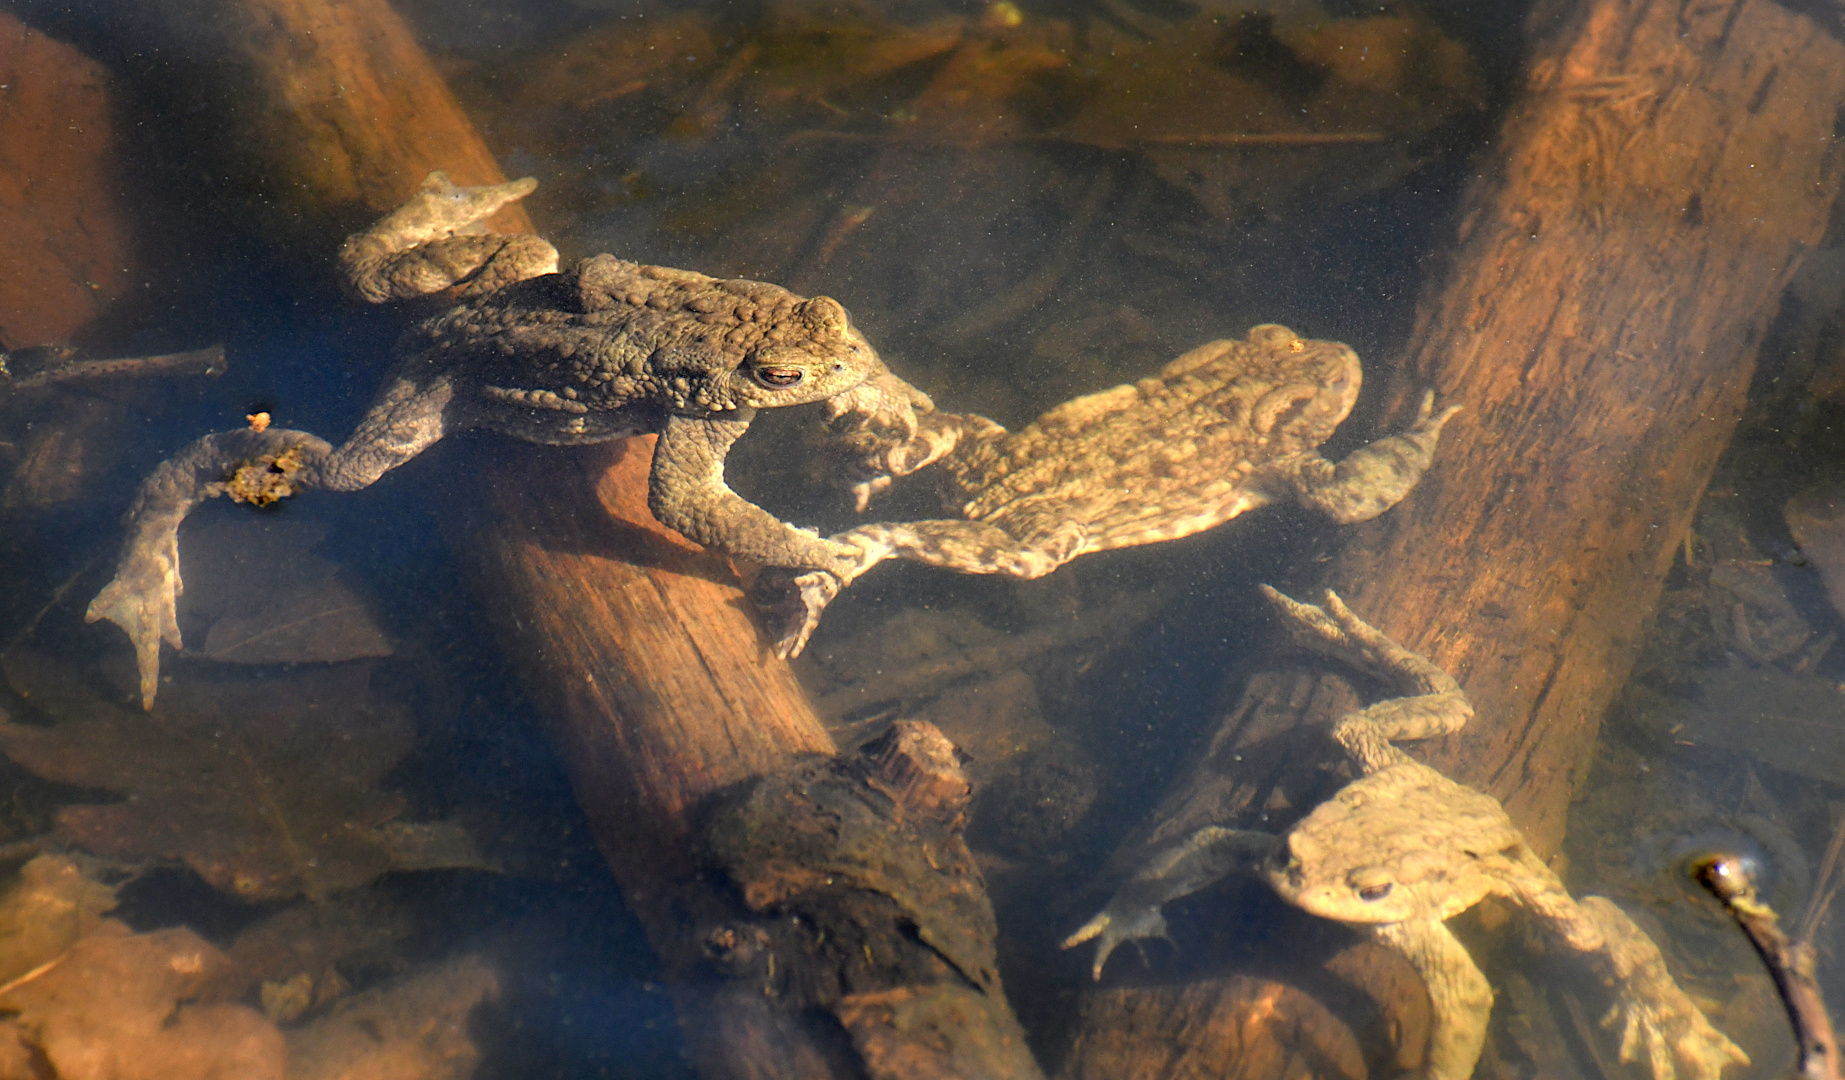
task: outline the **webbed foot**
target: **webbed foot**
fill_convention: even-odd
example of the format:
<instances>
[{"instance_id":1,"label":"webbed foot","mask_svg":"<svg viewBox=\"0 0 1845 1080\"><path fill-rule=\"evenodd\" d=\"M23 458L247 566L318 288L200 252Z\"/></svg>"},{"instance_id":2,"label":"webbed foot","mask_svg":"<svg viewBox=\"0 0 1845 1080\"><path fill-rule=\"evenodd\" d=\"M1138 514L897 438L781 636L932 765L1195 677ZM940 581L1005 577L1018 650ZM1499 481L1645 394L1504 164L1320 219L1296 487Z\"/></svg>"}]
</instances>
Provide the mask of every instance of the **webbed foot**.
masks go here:
<instances>
[{"instance_id":1,"label":"webbed foot","mask_svg":"<svg viewBox=\"0 0 1845 1080\"><path fill-rule=\"evenodd\" d=\"M1092 979L1099 980L1110 955L1121 944L1156 938L1171 942L1166 922L1158 904L1120 904L1119 897L1062 942L1061 948L1068 949L1092 940L1098 940L1098 948L1092 964Z\"/></svg>"},{"instance_id":2,"label":"webbed foot","mask_svg":"<svg viewBox=\"0 0 1845 1080\"><path fill-rule=\"evenodd\" d=\"M1304 647L1377 671L1396 666L1397 654L1405 651L1381 631L1356 616L1337 594L1330 590L1324 592L1324 607L1296 601L1268 585L1258 585L1263 595L1289 618L1291 635Z\"/></svg>"},{"instance_id":3,"label":"webbed foot","mask_svg":"<svg viewBox=\"0 0 1845 1080\"><path fill-rule=\"evenodd\" d=\"M135 649L141 699L144 710L151 710L158 686L160 648L163 641L177 649L183 647L176 617L176 605L181 586L178 570L177 527L160 537L151 537L147 543L132 544L119 563L116 576L92 601L85 614L85 622L112 621L127 633Z\"/></svg>"},{"instance_id":4,"label":"webbed foot","mask_svg":"<svg viewBox=\"0 0 1845 1080\"><path fill-rule=\"evenodd\" d=\"M1655 1080L1718 1080L1727 1065L1748 1065L1750 1060L1745 1052L1715 1028L1688 1000L1684 1009L1660 1009L1653 1004L1626 999L1610 1009L1601 1022L1604 1028L1620 1030L1620 1061L1644 1063Z\"/></svg>"},{"instance_id":5,"label":"webbed foot","mask_svg":"<svg viewBox=\"0 0 1845 1080\"><path fill-rule=\"evenodd\" d=\"M1719 1080L1725 1066L1750 1064L1746 1053L1712 1024L1671 976L1656 944L1611 901L1601 896L1583 897L1581 906L1603 933L1603 951L1613 967L1609 975L1619 999L1602 1020L1603 1027L1620 1031L1620 1060L1644 1062L1655 1080Z\"/></svg>"},{"instance_id":6,"label":"webbed foot","mask_svg":"<svg viewBox=\"0 0 1845 1080\"><path fill-rule=\"evenodd\" d=\"M1290 633L1299 644L1382 678L1395 680L1403 687L1403 696L1388 698L1341 717L1334 725L1331 736L1369 772L1395 762L1402 754L1390 745L1397 740L1420 739L1455 732L1464 727L1473 715L1472 706L1454 678L1426 658L1399 645L1381 631L1356 616L1332 590L1325 591L1323 608L1294 600L1263 584L1262 593L1288 617Z\"/></svg>"},{"instance_id":7,"label":"webbed foot","mask_svg":"<svg viewBox=\"0 0 1845 1080\"><path fill-rule=\"evenodd\" d=\"M538 182L530 177L494 185L458 186L441 170L431 172L410 200L365 230L347 237L338 256L349 286L365 301L376 303L425 295L456 287L463 295L481 295L514 282L556 271L557 252L548 242L531 235L497 235L485 233L483 222L506 205L530 194Z\"/></svg>"},{"instance_id":8,"label":"webbed foot","mask_svg":"<svg viewBox=\"0 0 1845 1080\"><path fill-rule=\"evenodd\" d=\"M794 658L802 652L815 629L825 608L842 588L839 578L824 570L802 570L780 567L763 569L751 591L751 599L769 621L775 636L774 651L782 659Z\"/></svg>"},{"instance_id":9,"label":"webbed foot","mask_svg":"<svg viewBox=\"0 0 1845 1080\"><path fill-rule=\"evenodd\" d=\"M192 508L205 499L227 494L236 500L261 505L316 485L319 468L332 450L326 442L306 432L285 429L245 430L203 436L161 465L143 483L128 516L129 535L112 580L87 607L86 622L113 621L127 633L135 649L143 707L150 710L158 688L160 646L164 642L180 649L181 637L176 618L177 598L183 590L178 561L178 527Z\"/></svg>"}]
</instances>

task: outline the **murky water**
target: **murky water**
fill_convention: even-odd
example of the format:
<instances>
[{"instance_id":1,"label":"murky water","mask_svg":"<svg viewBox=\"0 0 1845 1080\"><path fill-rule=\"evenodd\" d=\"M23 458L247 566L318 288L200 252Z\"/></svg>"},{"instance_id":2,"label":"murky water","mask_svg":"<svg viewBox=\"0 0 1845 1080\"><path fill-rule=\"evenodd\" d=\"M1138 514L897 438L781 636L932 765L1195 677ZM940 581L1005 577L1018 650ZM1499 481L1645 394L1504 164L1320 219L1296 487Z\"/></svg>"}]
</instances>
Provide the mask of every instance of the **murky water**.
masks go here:
<instances>
[{"instance_id":1,"label":"murky water","mask_svg":"<svg viewBox=\"0 0 1845 1080\"><path fill-rule=\"evenodd\" d=\"M263 510L209 501L181 529L183 650L165 650L156 711L141 712L128 639L83 612L111 576L125 511L143 477L191 439L259 415L339 441L363 416L403 328L436 308L364 309L337 291L331 246L371 215L302 199L325 171L242 139L266 108L182 5L76 12L28 2L0 33L0 204L21 241L0 246L0 725L0 1062L34 1076L674 1077L698 1074L664 968L580 810L539 679L507 657L505 599L481 589L466 552L502 434L460 435L352 494L312 493ZM568 261L600 253L836 297L892 370L951 412L1019 428L1062 401L1149 376L1189 348L1270 322L1353 347L1366 365L1366 391L1322 451L1334 460L1409 426L1426 377L1467 424L1505 424L1516 397L1468 400L1465 368L1416 357L1474 204L1546 77L1503 5L1153 2L725 6L417 0L398 8L506 175L538 178L525 210ZM1435 1011L1401 951L1289 902L1258 873L1168 892L1166 932L1115 952L1093 981L1094 946L1059 948L1147 860L1203 825L1283 832L1363 773L1320 733L1342 710L1402 693L1400 669L1357 670L1284 648L1285 624L1256 586L1314 600L1330 574L1358 611L1437 660L1484 619L1581 629L1516 610L1439 608L1440 626L1400 626L1345 575L1435 505L1419 492L1373 525L1341 526L1296 505L1273 506L1179 540L1092 554L1035 581L892 562L841 592L793 669L843 753L905 719L932 722L968 755L967 840L995 909L999 978L1045 1075L1382 1076L1421 1065ZM1835 222L1803 241L1787 289L1710 340L1736 374L1708 411L1742 419L1707 459L1633 484L1692 494L1611 570L1582 561L1626 505L1593 504L1575 534L1536 532L1505 574L1630 576L1631 620L1597 675L1557 662L1561 690L1592 704L1558 717L1527 693L1531 731L1486 714L1415 754L1501 799L1570 894L1609 896L1659 951L1687 1001L1753 1059L1723 1076L1785 1076L1793 1051L1779 998L1734 923L1683 874L1688 855L1717 847L1749 854L1783 923L1814 945L1821 987L1845 998L1834 896L1845 811L1845 524L1838 431L1845 414L1845 233ZM1634 1073L1601 1016L1627 989L1567 942L1499 865L1442 795L1415 850L1438 907L1492 877L1451 925L1496 996L1475 1076L1605 1078ZM816 407L766 411L726 461L731 485L778 517L829 535L861 524ZM1662 117L1698 88L1666 71L1643 93L1619 77L1566 84L1604 118ZM1452 672L1484 715L1526 648L1516 639ZM78 372L82 359L158 355L222 344L226 368ZM1296 871L1392 849L1404 819L1361 816L1347 852L1296 858ZM1769 214L1717 203L1721 180L1687 171L1678 222ZM926 477L899 480L871 514L892 521L942 516ZM1836 10L1772 11L1797 36L1837 43ZM1540 448L1487 488L1514 514L1522 477L1543 475ZM1675 357L1621 353L1640 385L1675 377ZM1836 194L1840 151L1815 151L1810 190ZM111 1044L139 1063L82 1073L78 1053ZM1619 200L1567 212L1622 236ZM1581 472L1627 467L1600 443L1576 448ZM1570 302L1583 350L1602 349L1602 331ZM1755 80L1763 102L1806 68ZM589 498L564 474L542 500ZM95 135L53 135L34 107ZM1632 303L1636 321L1696 303ZM1574 33L1558 13L1533 32Z\"/></svg>"}]
</instances>

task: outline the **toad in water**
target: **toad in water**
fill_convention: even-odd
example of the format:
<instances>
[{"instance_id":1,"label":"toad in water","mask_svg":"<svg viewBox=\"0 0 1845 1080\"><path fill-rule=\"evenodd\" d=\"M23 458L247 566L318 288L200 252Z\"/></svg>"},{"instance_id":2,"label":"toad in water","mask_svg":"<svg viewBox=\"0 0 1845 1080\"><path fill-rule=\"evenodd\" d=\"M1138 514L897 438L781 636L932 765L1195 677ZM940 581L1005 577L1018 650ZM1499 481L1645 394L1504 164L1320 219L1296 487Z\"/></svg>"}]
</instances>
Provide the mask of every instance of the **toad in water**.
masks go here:
<instances>
[{"instance_id":1,"label":"toad in water","mask_svg":"<svg viewBox=\"0 0 1845 1080\"><path fill-rule=\"evenodd\" d=\"M1335 463L1317 451L1352 409L1361 387L1361 366L1354 351L1342 343L1304 339L1282 325L1260 325L1243 340L1221 340L1190 350L1151 377L1065 402L1015 433L982 417L935 412L921 417L913 437L873 442L883 432L866 427L858 435L866 460L879 463L874 479L859 486L861 505L893 476L907 475L932 462L944 485L946 506L962 519L864 525L832 537L864 553L846 569L779 570L764 577L758 593L770 605L780 600L792 614L779 645L784 654L800 651L826 603L852 580L884 559L898 557L965 572L1036 578L1087 552L1175 539L1217 526L1250 509L1289 499L1314 508L1343 524L1369 520L1399 502L1427 471L1443 426L1459 406L1433 413L1433 396L1425 395L1410 431L1373 442Z\"/></svg>"},{"instance_id":2,"label":"toad in water","mask_svg":"<svg viewBox=\"0 0 1845 1080\"><path fill-rule=\"evenodd\" d=\"M1444 921L1495 895L1518 907L1561 947L1578 955L1618 997L1603 1024L1621 1029L1621 1060L1642 1060L1656 1080L1717 1080L1726 1064L1748 1064L1744 1052L1712 1026L1672 978L1655 943L1609 900L1591 895L1577 902L1525 842L1498 802L1414 760L1391 742L1454 732L1472 716L1472 707L1453 677L1359 619L1330 591L1323 608L1297 602L1265 587L1302 644L1401 686L1406 696L1387 699L1337 720L1331 735L1363 774L1280 836L1209 826L1159 851L1121 887L1105 908L1064 942L1066 948L1097 938L1093 973L1098 979L1109 955L1121 942L1167 935L1160 907L1238 870L1253 871L1287 902L1313 914L1351 925L1405 956L1427 985L1434 1013L1423 1076L1430 1080L1467 1080L1480 1056L1494 997L1491 987Z\"/></svg>"},{"instance_id":3,"label":"toad in water","mask_svg":"<svg viewBox=\"0 0 1845 1080\"><path fill-rule=\"evenodd\" d=\"M127 631L136 648L144 706L152 707L162 640L179 648L177 527L194 505L235 490L226 479L257 461L291 460L290 490L360 490L454 431L483 427L541 444L583 444L657 432L648 503L659 521L702 544L764 564L844 573L864 558L858 548L784 523L731 491L722 477L725 456L759 409L823 401L838 426L900 441L914 433L917 412L933 409L927 397L890 373L835 299L801 297L774 285L641 265L602 254L559 272L555 248L536 236L487 235L479 223L536 187L531 178L487 187L457 187L437 171L407 204L346 241L339 258L352 290L373 303L451 290L460 303L415 325L399 340L387 382L352 435L337 448L307 432L275 428L218 433L191 443L144 481L129 515L129 536L114 579L89 605L88 620L109 619Z\"/></svg>"}]
</instances>

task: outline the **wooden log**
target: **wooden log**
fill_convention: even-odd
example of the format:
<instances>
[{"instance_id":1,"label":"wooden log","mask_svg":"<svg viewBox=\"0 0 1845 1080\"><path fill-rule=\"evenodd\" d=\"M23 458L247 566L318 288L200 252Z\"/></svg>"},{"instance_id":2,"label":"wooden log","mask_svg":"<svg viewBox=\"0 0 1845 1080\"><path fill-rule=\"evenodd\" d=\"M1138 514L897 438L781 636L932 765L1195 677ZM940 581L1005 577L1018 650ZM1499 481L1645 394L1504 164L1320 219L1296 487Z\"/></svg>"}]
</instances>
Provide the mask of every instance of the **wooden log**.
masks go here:
<instances>
[{"instance_id":1,"label":"wooden log","mask_svg":"<svg viewBox=\"0 0 1845 1080\"><path fill-rule=\"evenodd\" d=\"M1558 850L1572 790L1587 766L1602 715L1625 681L1699 497L1739 418L1761 340L1804 250L1820 241L1841 182L1842 150L1837 127L1845 94L1845 45L1800 14L1767 0L1735 0L1691 6L1660 0L1588 0L1565 8L1544 6L1528 78L1463 200L1459 231L1446 267L1431 279L1387 413L1402 417L1424 386L1466 409L1447 429L1432 472L1402 505L1353 533L1324 578L1364 617L1454 674L1472 697L1477 716L1461 733L1411 749L1431 766L1498 796L1540 853ZM1309 767L1329 757L1318 732L1354 699L1340 677L1270 664L1255 674L1209 748L1136 840L1161 841L1207 823L1276 828L1307 809L1326 784ZM1149 990L1159 1003L1136 1008L1184 1009L1183 990ZM1080 1053L1067 1062L1064 1076L1090 1075Z\"/></svg>"},{"instance_id":2,"label":"wooden log","mask_svg":"<svg viewBox=\"0 0 1845 1080\"><path fill-rule=\"evenodd\" d=\"M947 741L924 732L870 762L834 762L834 747L788 667L774 657L728 564L656 523L645 506L652 439L568 451L495 442L477 469L485 505L455 535L549 724L597 840L664 963L696 1062L712 1078L1039 1076L994 972L992 918L978 874L959 837L967 784L941 752ZM301 250L335 250L346 225L393 208L436 167L467 185L504 179L490 153L386 0L156 0L165 31L220 59L221 93L239 94L234 137L273 196L260 227ZM879 853L855 856L873 867L910 866L859 884L860 899L888 884L890 902L835 906L804 921L748 904L732 843L725 863L699 824L704 802L753 781L819 790L825 773L838 799L867 801L896 818L870 830ZM817 942L861 937L880 964L855 972L856 958L825 955L781 924L816 927ZM926 923L958 943L956 964L931 960L933 946L903 929ZM925 915L904 898L953 897L949 907ZM523 210L495 224L529 231ZM835 876L852 877L852 858L829 862ZM925 869L948 878L939 888L920 881Z\"/></svg>"}]
</instances>

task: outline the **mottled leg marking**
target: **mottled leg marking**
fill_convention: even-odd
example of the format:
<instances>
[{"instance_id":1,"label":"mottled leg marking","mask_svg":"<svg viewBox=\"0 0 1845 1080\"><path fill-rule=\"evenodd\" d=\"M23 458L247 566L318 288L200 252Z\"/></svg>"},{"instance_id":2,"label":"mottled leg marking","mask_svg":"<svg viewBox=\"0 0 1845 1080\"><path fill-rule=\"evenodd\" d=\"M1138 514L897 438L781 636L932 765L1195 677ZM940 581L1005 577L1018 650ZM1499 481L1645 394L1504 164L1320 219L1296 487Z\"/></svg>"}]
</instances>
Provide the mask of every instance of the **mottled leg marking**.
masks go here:
<instances>
[{"instance_id":1,"label":"mottled leg marking","mask_svg":"<svg viewBox=\"0 0 1845 1080\"><path fill-rule=\"evenodd\" d=\"M1160 850L1121 887L1101 911L1061 943L1065 950L1091 940L1098 940L1098 949L1092 965L1092 978L1099 980L1109 955L1123 942L1149 938L1167 938L1167 928L1160 907L1269 857L1279 841L1268 834L1208 826Z\"/></svg>"},{"instance_id":2,"label":"mottled leg marking","mask_svg":"<svg viewBox=\"0 0 1845 1080\"><path fill-rule=\"evenodd\" d=\"M844 588L874 566L890 558L901 558L967 573L996 573L1028 579L1044 576L1081 552L1085 534L1080 523L1067 522L1050 532L1021 541L997 527L981 522L944 519L905 523L878 523L859 526L830 538L828 542L851 548L852 555L821 571L802 572L790 566L774 566L759 577L752 599L776 620L778 626L776 652L785 658L800 655L827 605Z\"/></svg>"},{"instance_id":3,"label":"mottled leg marking","mask_svg":"<svg viewBox=\"0 0 1845 1080\"><path fill-rule=\"evenodd\" d=\"M1429 468L1443 426L1461 409L1453 405L1433 415L1433 393L1427 391L1420 402L1417 419L1408 432L1379 440L1359 449L1336 464L1317 457L1307 458L1294 478L1297 498L1305 505L1315 507L1339 523L1347 524L1375 518L1403 499Z\"/></svg>"},{"instance_id":4,"label":"mottled leg marking","mask_svg":"<svg viewBox=\"0 0 1845 1080\"><path fill-rule=\"evenodd\" d=\"M1374 938L1404 955L1424 982L1432 1003L1432 1022L1423 1075L1426 1080L1469 1080L1481 1053L1494 1000L1493 990L1464 947L1441 922L1430 920L1377 925L1369 929Z\"/></svg>"},{"instance_id":5,"label":"mottled leg marking","mask_svg":"<svg viewBox=\"0 0 1845 1080\"><path fill-rule=\"evenodd\" d=\"M315 472L331 451L328 443L306 432L275 428L260 432L247 429L202 437L154 470L142 484L128 515L128 537L118 562L116 576L89 605L85 621L110 620L126 631L135 648L143 707L150 710L157 691L161 642L182 647L176 619L176 599L182 590L177 543L178 526L195 505L229 491L228 479L240 466L292 452L299 469L293 482L296 488L312 486Z\"/></svg>"},{"instance_id":6,"label":"mottled leg marking","mask_svg":"<svg viewBox=\"0 0 1845 1080\"><path fill-rule=\"evenodd\" d=\"M1285 614L1296 643L1377 676L1397 682L1404 696L1387 699L1342 717L1335 725L1333 736L1369 773L1406 757L1391 741L1426 738L1460 730L1472 717L1472 706L1452 676L1422 656L1408 650L1354 614L1334 592L1326 591L1324 608L1296 601L1263 584L1261 592Z\"/></svg>"},{"instance_id":7,"label":"mottled leg marking","mask_svg":"<svg viewBox=\"0 0 1845 1080\"><path fill-rule=\"evenodd\" d=\"M1085 533L1080 522L1067 522L1048 532L1020 539L993 525L975 521L944 519L902 523L877 523L856 527L834 538L878 554L843 583L884 559L894 557L971 574L1001 574L1026 579L1041 578L1081 552Z\"/></svg>"},{"instance_id":8,"label":"mottled leg marking","mask_svg":"<svg viewBox=\"0 0 1845 1080\"><path fill-rule=\"evenodd\" d=\"M338 256L349 286L363 299L373 303L422 296L456 286L463 296L485 294L510 283L557 270L557 253L549 243L533 235L488 235L481 224L505 205L529 194L537 185L532 177L495 185L464 187L454 185L444 171L431 172L412 199L368 228L347 238Z\"/></svg>"},{"instance_id":9,"label":"mottled leg marking","mask_svg":"<svg viewBox=\"0 0 1845 1080\"><path fill-rule=\"evenodd\" d=\"M1577 905L1582 919L1592 922L1603 943L1593 955L1601 961L1600 978L1619 998L1603 1019L1603 1026L1620 1030L1620 1060L1644 1062L1655 1080L1718 1080L1727 1064L1749 1065L1747 1054L1713 1026L1671 976L1658 946L1612 902L1600 896L1587 896Z\"/></svg>"}]
</instances>

